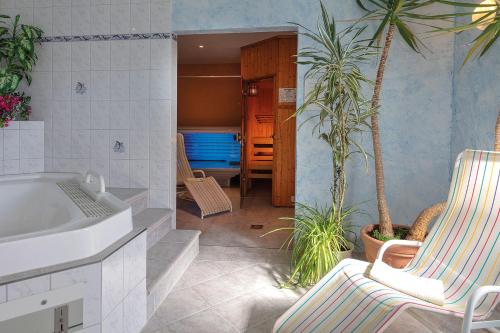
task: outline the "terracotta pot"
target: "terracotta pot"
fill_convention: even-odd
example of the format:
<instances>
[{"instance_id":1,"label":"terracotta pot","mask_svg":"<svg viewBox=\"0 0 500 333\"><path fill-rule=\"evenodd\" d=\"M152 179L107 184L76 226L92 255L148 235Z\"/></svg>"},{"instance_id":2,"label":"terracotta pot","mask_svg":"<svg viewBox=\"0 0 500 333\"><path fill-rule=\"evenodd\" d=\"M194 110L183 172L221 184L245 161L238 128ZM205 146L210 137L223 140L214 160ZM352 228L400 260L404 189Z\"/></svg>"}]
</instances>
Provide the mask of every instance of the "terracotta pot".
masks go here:
<instances>
[{"instance_id":1,"label":"terracotta pot","mask_svg":"<svg viewBox=\"0 0 500 333\"><path fill-rule=\"evenodd\" d=\"M386 263L395 268L404 268L414 257L419 248L415 247L396 245L387 249L382 260ZM372 237L369 234L378 226L371 224L364 226L361 230L361 238L364 244L366 259L370 262L374 262L380 247L385 243ZM409 228L408 226L402 225L394 225L394 227L405 228Z\"/></svg>"}]
</instances>

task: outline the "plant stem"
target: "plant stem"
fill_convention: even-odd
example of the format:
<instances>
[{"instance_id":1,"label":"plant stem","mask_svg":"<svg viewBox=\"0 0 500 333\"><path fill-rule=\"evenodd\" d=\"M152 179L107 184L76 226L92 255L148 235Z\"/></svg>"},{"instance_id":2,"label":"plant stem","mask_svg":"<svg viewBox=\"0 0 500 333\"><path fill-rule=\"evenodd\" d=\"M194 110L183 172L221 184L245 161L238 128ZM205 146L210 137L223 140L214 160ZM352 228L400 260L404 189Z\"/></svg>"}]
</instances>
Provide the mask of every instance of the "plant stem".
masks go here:
<instances>
[{"instance_id":1,"label":"plant stem","mask_svg":"<svg viewBox=\"0 0 500 333\"><path fill-rule=\"evenodd\" d=\"M371 117L371 129L374 153L377 200L379 215L379 225L380 231L384 236L393 237L394 235L391 218L388 210L387 201L385 194L384 174L383 167L382 152L380 138L380 133L378 121L378 111L383 80L386 64L394 34L395 25L390 23L386 36L378 67L373 97L372 98L372 109L376 110Z\"/></svg>"}]
</instances>

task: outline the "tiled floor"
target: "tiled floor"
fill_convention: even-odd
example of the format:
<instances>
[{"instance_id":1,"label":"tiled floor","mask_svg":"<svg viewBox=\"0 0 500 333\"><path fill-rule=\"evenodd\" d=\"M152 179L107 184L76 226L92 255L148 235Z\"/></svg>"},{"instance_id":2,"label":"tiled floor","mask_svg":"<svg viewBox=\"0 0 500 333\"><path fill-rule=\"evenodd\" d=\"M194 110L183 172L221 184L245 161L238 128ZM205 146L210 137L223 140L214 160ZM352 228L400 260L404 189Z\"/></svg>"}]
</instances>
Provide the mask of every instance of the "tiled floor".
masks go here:
<instances>
[{"instance_id":1,"label":"tiled floor","mask_svg":"<svg viewBox=\"0 0 500 333\"><path fill-rule=\"evenodd\" d=\"M277 227L286 226L288 222L278 220L279 217L294 214L292 209L277 209L270 207L265 197L261 196L246 201L243 209L237 209L232 213L209 218L202 222L198 217L192 215L197 210L189 206L180 206L177 213L177 228L196 229L202 230L200 253L171 293L145 327L142 333L165 333L169 332L201 333L236 332L269 333L276 319L303 294L305 290L278 289L279 282L289 270L289 260L288 253L278 249L286 235L274 234L270 237L260 238L262 234ZM386 332L413 332L424 333L433 331L423 326L410 311L402 315ZM459 332L460 320L418 312L432 322L439 332ZM250 224L263 223L265 227L261 230L250 229ZM229 191L233 197L238 193Z\"/></svg>"}]
</instances>

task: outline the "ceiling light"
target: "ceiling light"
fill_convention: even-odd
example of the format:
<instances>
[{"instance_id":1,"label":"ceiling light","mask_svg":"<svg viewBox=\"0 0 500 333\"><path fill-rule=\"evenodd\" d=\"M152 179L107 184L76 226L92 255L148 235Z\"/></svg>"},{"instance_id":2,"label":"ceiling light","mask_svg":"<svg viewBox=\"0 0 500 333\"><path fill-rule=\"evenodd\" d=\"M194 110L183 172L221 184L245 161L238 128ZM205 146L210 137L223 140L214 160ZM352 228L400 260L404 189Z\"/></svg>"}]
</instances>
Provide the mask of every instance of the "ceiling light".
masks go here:
<instances>
[{"instance_id":1,"label":"ceiling light","mask_svg":"<svg viewBox=\"0 0 500 333\"><path fill-rule=\"evenodd\" d=\"M199 45L198 48L202 49L206 46L203 45Z\"/></svg>"}]
</instances>

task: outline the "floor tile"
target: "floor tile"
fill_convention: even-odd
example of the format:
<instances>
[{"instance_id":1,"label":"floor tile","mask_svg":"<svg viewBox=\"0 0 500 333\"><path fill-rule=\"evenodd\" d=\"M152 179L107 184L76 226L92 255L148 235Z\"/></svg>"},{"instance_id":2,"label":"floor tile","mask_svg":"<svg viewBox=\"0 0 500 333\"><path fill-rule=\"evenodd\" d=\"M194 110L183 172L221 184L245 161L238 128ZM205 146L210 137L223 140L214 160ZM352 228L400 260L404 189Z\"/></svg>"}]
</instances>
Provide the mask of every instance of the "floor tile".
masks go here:
<instances>
[{"instance_id":1,"label":"floor tile","mask_svg":"<svg viewBox=\"0 0 500 333\"><path fill-rule=\"evenodd\" d=\"M206 309L210 306L208 302L195 291L190 288L171 292L155 313L156 317L165 325L169 324L173 322L190 316Z\"/></svg>"},{"instance_id":2,"label":"floor tile","mask_svg":"<svg viewBox=\"0 0 500 333\"><path fill-rule=\"evenodd\" d=\"M206 333L210 332L225 333L234 333L238 332L231 324L221 317L218 313L213 310L206 310L189 317L178 321L168 325L164 331L159 331L162 333L166 332L171 333Z\"/></svg>"}]
</instances>

